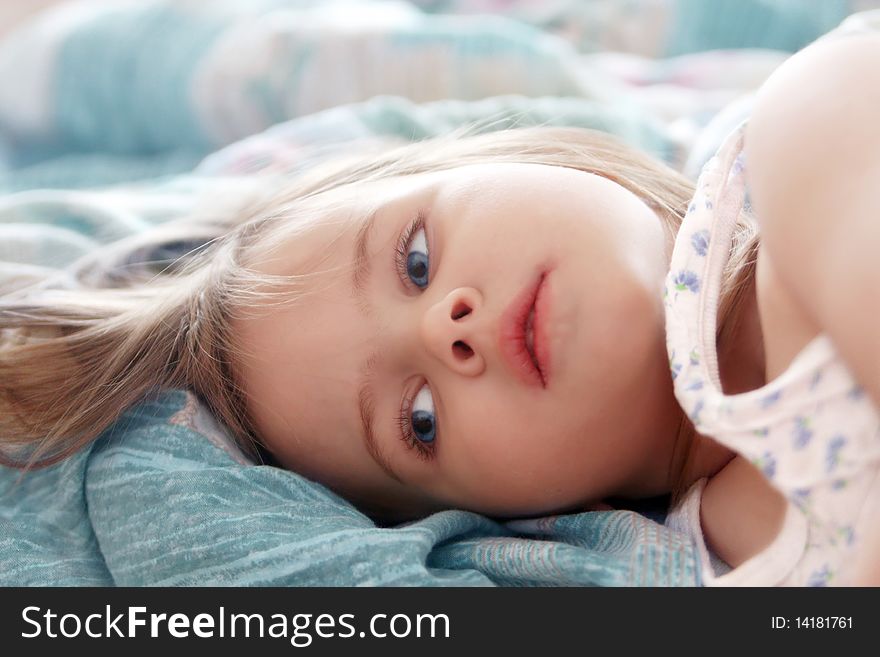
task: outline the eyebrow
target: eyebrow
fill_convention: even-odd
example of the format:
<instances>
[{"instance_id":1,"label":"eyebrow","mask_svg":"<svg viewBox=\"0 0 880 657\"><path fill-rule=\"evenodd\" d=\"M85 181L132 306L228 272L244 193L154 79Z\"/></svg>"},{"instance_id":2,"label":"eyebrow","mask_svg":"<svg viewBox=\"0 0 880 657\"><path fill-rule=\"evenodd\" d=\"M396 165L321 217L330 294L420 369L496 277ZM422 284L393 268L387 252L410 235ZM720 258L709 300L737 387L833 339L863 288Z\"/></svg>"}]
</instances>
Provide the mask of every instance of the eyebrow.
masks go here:
<instances>
[{"instance_id":1,"label":"eyebrow","mask_svg":"<svg viewBox=\"0 0 880 657\"><path fill-rule=\"evenodd\" d=\"M357 393L359 416L361 420L363 441L368 452L373 459L386 474L398 482L403 483L379 447L375 435L375 392L372 384L381 353L377 350L372 352L361 367ZM370 317L374 314L365 296L371 274L369 251L370 240L378 213L375 209L363 221L356 234L353 259L354 264L351 285L353 295L362 314L366 317Z\"/></svg>"},{"instance_id":2,"label":"eyebrow","mask_svg":"<svg viewBox=\"0 0 880 657\"><path fill-rule=\"evenodd\" d=\"M369 307L365 302L365 292L371 273L371 263L369 255L370 240L376 223L378 211L374 210L362 221L357 233L355 241L353 260L352 290L364 314L369 314Z\"/></svg>"}]
</instances>

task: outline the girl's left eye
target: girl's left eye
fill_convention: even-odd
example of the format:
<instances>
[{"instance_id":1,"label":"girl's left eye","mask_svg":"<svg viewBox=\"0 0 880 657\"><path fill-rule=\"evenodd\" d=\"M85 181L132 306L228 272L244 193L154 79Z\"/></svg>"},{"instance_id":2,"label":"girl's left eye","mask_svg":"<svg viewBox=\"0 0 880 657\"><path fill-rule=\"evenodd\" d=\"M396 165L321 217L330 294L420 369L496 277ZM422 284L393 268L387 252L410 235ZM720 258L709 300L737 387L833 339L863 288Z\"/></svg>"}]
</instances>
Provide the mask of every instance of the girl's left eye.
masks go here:
<instances>
[{"instance_id":1,"label":"girl's left eye","mask_svg":"<svg viewBox=\"0 0 880 657\"><path fill-rule=\"evenodd\" d=\"M429 256L423 216L419 215L403 234L396 250L396 261L398 272L402 280L408 279L420 289L425 289L429 282Z\"/></svg>"}]
</instances>

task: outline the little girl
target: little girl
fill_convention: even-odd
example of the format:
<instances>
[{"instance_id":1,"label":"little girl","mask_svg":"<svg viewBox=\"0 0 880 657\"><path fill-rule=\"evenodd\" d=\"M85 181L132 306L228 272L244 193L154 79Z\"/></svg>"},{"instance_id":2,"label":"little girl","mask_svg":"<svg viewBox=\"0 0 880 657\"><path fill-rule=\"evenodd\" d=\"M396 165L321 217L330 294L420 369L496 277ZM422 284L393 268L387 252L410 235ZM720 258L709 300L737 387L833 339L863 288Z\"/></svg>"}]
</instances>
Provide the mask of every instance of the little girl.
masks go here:
<instances>
[{"instance_id":1,"label":"little girl","mask_svg":"<svg viewBox=\"0 0 880 657\"><path fill-rule=\"evenodd\" d=\"M880 134L871 120L880 95L878 39L863 37L811 47L791 60L768 82L749 125L730 136L694 187L684 177L600 134L575 129L531 129L413 144L367 160L342 163L291 184L229 219L169 225L147 238L155 245L192 240L196 248L161 272L113 269L144 254L145 240L124 242L79 264L76 287L47 284L7 292L0 300L0 428L4 464L27 469L57 463L90 442L128 407L156 387L185 387L195 391L251 454L326 484L378 518L407 519L452 506L508 518L581 509L610 497L643 497L673 492L669 524L692 534L704 557L703 580L711 584L850 584L870 581L854 557L871 551L864 533L878 517L880 446L880 365L876 351L877 319L859 310L878 297L877 225ZM741 209L746 175L764 237L759 245L756 220Z\"/></svg>"}]
</instances>

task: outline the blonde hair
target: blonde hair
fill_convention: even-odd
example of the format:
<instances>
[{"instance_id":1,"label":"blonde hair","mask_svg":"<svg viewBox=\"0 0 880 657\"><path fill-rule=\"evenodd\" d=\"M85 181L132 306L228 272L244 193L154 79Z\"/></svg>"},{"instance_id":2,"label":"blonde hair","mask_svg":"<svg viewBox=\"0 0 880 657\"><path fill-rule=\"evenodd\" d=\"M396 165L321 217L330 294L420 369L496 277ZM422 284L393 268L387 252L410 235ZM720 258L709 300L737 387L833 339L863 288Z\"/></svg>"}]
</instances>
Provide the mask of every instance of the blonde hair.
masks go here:
<instances>
[{"instance_id":1,"label":"blonde hair","mask_svg":"<svg viewBox=\"0 0 880 657\"><path fill-rule=\"evenodd\" d=\"M333 197L330 193L358 183L489 162L527 163L567 167L603 176L637 195L659 215L668 234L675 236L694 191L693 183L658 160L638 152L605 133L575 128L524 128L471 136L452 135L336 162L282 185L280 192L255 194L244 209L170 222L149 233L111 245L71 268L71 284L64 288L50 282L8 291L0 298L0 462L23 470L51 465L77 452L101 434L124 410L158 388L188 388L197 394L251 456L259 458L259 440L234 368L239 354L230 326L232 319L267 297L290 301L309 272L293 277L266 276L249 267L261 251L297 232L307 231ZM745 296L753 280L758 234L755 222L744 213L738 220L731 256L724 271L719 312L719 342L734 334ZM694 428L683 414L673 466L678 497L694 439ZM133 266L161 247L193 247L177 260Z\"/></svg>"}]
</instances>

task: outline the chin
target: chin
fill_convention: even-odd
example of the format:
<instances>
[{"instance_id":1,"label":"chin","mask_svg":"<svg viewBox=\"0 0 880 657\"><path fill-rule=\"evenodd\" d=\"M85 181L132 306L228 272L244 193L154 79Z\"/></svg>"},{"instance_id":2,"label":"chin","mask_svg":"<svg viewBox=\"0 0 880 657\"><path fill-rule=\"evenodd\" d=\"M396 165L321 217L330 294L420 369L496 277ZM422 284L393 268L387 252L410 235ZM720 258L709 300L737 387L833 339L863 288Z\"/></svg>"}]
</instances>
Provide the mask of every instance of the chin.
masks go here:
<instances>
[{"instance_id":1,"label":"chin","mask_svg":"<svg viewBox=\"0 0 880 657\"><path fill-rule=\"evenodd\" d=\"M447 505L428 503L423 504L399 503L399 500L372 501L357 501L349 499L357 508L361 512L372 520L379 526L391 527L406 522L414 521L422 519L437 512L454 508Z\"/></svg>"},{"instance_id":2,"label":"chin","mask_svg":"<svg viewBox=\"0 0 880 657\"><path fill-rule=\"evenodd\" d=\"M496 518L505 519L540 517L551 515L590 510L595 508L596 504L581 496L572 501L572 496L568 496L567 499L555 500L542 499L531 502L515 503L504 503L496 505L483 505L479 508L470 509L484 515Z\"/></svg>"}]
</instances>

